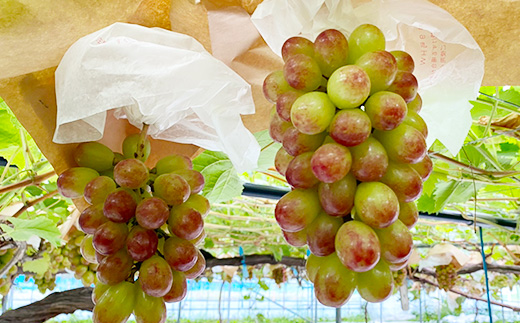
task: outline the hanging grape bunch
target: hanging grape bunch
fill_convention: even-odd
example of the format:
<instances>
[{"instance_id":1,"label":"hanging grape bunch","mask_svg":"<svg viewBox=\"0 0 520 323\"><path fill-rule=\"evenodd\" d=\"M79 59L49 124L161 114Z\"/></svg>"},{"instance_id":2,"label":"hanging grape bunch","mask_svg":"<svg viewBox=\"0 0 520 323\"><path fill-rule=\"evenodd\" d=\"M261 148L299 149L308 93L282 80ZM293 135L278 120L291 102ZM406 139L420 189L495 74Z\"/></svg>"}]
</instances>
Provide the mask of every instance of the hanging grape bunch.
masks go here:
<instances>
[{"instance_id":1,"label":"hanging grape bunch","mask_svg":"<svg viewBox=\"0 0 520 323\"><path fill-rule=\"evenodd\" d=\"M205 270L205 259L196 246L204 240L203 219L209 212L209 201L200 194L204 185L204 179L201 173L192 169L192 162L188 157L177 155L166 156L158 162L150 171L144 163L150 153L150 144L143 134L127 136L123 143L123 154L114 153L108 147L96 142L81 143L75 150L74 157L79 166L67 170L60 175L57 182L60 193L69 198L83 198L90 204L81 214L78 221L80 229L88 235L81 244L81 253L88 262L98 264L93 299L95 306L93 312L93 322L110 323L126 322L133 312L137 322L166 322L166 302L179 302L185 297L187 290L186 279L194 279Z\"/></svg>"},{"instance_id":2,"label":"hanging grape bunch","mask_svg":"<svg viewBox=\"0 0 520 323\"><path fill-rule=\"evenodd\" d=\"M458 269L455 263L452 261L450 264L444 265L435 266L435 271L438 284L441 289L448 291L454 287L458 278Z\"/></svg>"},{"instance_id":3,"label":"hanging grape bunch","mask_svg":"<svg viewBox=\"0 0 520 323\"><path fill-rule=\"evenodd\" d=\"M348 39L338 30L330 29L319 34L314 42L301 37L291 37L282 46L282 56L285 63L283 70L273 72L266 77L263 87L265 97L274 104L269 130L271 137L282 145L275 158L275 168L284 176L293 189L278 201L274 214L288 243L295 246L307 245L312 253L306 264L309 279L314 283L316 296L323 305L338 307L346 303L356 287L364 299L370 302L381 302L391 295L394 285L392 273L405 267L412 250L412 237L409 230L417 221L418 211L414 201L421 195L423 182L432 171L432 163L428 156L426 143L427 129L425 122L419 115L422 103L417 91L418 83L413 74L414 64L412 57L404 51L386 51L384 34L374 25L364 24L355 29Z\"/></svg>"}]
</instances>

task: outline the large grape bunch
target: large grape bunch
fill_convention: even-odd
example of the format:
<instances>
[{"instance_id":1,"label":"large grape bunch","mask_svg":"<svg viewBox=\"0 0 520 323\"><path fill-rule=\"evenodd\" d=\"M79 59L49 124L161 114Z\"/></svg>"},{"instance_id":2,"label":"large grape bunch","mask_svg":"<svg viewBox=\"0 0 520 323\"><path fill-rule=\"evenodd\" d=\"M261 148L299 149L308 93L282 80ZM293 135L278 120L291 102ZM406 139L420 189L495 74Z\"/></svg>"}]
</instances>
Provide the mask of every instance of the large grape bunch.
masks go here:
<instances>
[{"instance_id":1,"label":"large grape bunch","mask_svg":"<svg viewBox=\"0 0 520 323\"><path fill-rule=\"evenodd\" d=\"M187 290L187 279L197 278L204 270L206 265L203 255L196 246L204 240L203 219L209 212L209 201L200 194L204 185L204 179L201 173L194 170L190 158L180 155L171 155L159 160L151 171L144 163L150 152L150 143L143 135L135 134L127 137L123 143L123 154L115 153L105 146L96 142L81 143L74 152L74 158L78 165L61 173L57 181L59 192L67 198L83 198L89 205L81 214L78 221L79 228L87 235L81 243L81 254L90 263L98 264L94 291L92 297L94 302L93 321L99 323L113 323L126 322L133 312L137 322L157 323L166 321L166 302L179 302L185 297Z\"/></svg>"},{"instance_id":2,"label":"large grape bunch","mask_svg":"<svg viewBox=\"0 0 520 323\"><path fill-rule=\"evenodd\" d=\"M319 34L314 42L298 36L287 39L282 48L282 55L285 63L283 70L273 72L266 77L263 86L265 97L274 104L269 130L272 138L284 146L276 153L275 166L279 173L285 176L292 190L280 199L275 210L275 216L287 242L295 246L307 245L312 253L307 261L308 278L314 283L316 297L323 305L338 307L346 303L356 288L364 299L370 302L380 302L389 297L394 287L392 272L405 267L412 251L412 237L409 230L417 221L418 211L414 201L420 196L423 182L432 171L432 163L427 154L426 138L428 130L424 121L418 114L423 103L417 93L418 83L413 74L414 64L412 57L404 51L385 51L385 37L376 26L365 24L355 29L348 39L338 30L328 29Z\"/></svg>"}]
</instances>

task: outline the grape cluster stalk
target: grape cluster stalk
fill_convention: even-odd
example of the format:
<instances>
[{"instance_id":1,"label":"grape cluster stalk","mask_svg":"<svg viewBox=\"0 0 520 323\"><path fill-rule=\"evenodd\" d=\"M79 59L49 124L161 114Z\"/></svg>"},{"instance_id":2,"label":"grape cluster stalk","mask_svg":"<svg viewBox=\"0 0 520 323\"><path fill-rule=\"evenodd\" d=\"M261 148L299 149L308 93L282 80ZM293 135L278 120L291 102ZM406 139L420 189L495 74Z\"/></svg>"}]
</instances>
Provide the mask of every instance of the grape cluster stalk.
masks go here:
<instances>
[{"instance_id":1,"label":"grape cluster stalk","mask_svg":"<svg viewBox=\"0 0 520 323\"><path fill-rule=\"evenodd\" d=\"M308 277L314 284L316 297L324 305L338 307L346 303L356 288L362 297L369 302L381 302L390 296L395 286L392 273L405 267L412 251L412 237L410 231L419 217L415 201L421 195L423 182L432 172L432 162L427 154L426 138L428 131L426 124L419 114L422 104L417 80L413 74L414 59L404 51L385 51L385 36L377 26L365 24L356 28L348 38L338 30L330 29L324 31L313 41L297 36L289 38L282 46L283 70L271 72L264 80L263 91L266 98L273 103L269 131L273 141L283 143L275 158L275 167L293 188L280 199L275 210L275 216L287 242L294 246L308 246L311 252L306 264Z\"/></svg>"},{"instance_id":2,"label":"grape cluster stalk","mask_svg":"<svg viewBox=\"0 0 520 323\"><path fill-rule=\"evenodd\" d=\"M209 213L210 205L208 200L200 194L204 186L204 178L200 172L193 170L192 160L185 156L174 154L163 158L157 162L154 168L150 169L144 164L150 153L150 143L144 134L129 135L123 142L122 154L113 152L103 144L96 142L80 143L73 153L78 167L69 168L58 177L57 183L60 194L69 198L83 198L89 205L80 215L78 222L79 229L87 235L81 239L80 253L87 262L96 266L96 276L85 279L87 283L92 281L95 285L92 297L94 304L93 323L125 323L133 313L136 322L161 323L166 321L166 302L180 302L187 294L187 279L195 279L205 270L206 264L204 257L197 246L204 241L205 236L203 219Z\"/></svg>"}]
</instances>

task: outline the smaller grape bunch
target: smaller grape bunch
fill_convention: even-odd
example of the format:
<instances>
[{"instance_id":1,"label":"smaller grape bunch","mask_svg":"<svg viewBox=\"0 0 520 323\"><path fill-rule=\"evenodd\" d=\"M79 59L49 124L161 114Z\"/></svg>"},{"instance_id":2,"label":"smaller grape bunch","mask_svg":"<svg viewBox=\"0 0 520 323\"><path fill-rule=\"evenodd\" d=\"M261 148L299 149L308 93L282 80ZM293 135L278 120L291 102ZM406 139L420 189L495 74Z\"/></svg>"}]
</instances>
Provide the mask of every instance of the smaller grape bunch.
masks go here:
<instances>
[{"instance_id":1,"label":"smaller grape bunch","mask_svg":"<svg viewBox=\"0 0 520 323\"><path fill-rule=\"evenodd\" d=\"M90 205L82 211L78 221L79 228L87 235L80 243L80 253L88 263L96 265L95 287L92 296L95 306L93 312L93 323L123 323L133 314L137 322L161 323L166 321L166 302L179 302L187 295L187 279L196 279L206 268L205 258L197 247L204 239L203 220L210 210L209 201L200 194L204 186L204 176L194 169L190 158L175 154L160 159L151 170L144 164L150 153L150 141L142 134L133 134L124 139L122 154L112 152L107 146L97 142L81 143L74 152L74 159L78 165L61 173L57 182L59 193L68 198L83 198Z\"/></svg>"},{"instance_id":2,"label":"smaller grape bunch","mask_svg":"<svg viewBox=\"0 0 520 323\"><path fill-rule=\"evenodd\" d=\"M339 307L346 303L355 289L368 302L381 302L391 295L395 285L392 273L405 267L412 252L413 243L410 231L418 219L418 210L415 202L421 194L423 183L431 173L433 165L427 154L426 138L428 131L426 124L418 113L423 105L414 73L414 59L404 51L387 51L385 38L381 30L373 25L365 24L357 27L348 37L336 29L323 30L313 41L297 36L289 38L282 46L283 69L269 74L264 80L263 91L267 100L273 103L269 128L272 139L283 144L275 156L275 167L293 189L279 200L275 209L275 217L287 242L298 247L307 245L312 254L308 257L306 266L308 278L313 282L316 298L326 306Z\"/></svg>"},{"instance_id":3,"label":"smaller grape bunch","mask_svg":"<svg viewBox=\"0 0 520 323\"><path fill-rule=\"evenodd\" d=\"M0 278L0 295L5 296L8 294L10 289L12 285L12 281L16 278L18 271L17 264L8 269L10 270L5 274L5 276ZM10 248L8 249L4 249L0 250L0 269L5 267L13 258L16 252L14 248Z\"/></svg>"},{"instance_id":4,"label":"smaller grape bunch","mask_svg":"<svg viewBox=\"0 0 520 323\"><path fill-rule=\"evenodd\" d=\"M450 264L444 265L435 266L436 279L440 288L446 291L448 291L454 287L458 279L457 268L453 261Z\"/></svg>"}]
</instances>

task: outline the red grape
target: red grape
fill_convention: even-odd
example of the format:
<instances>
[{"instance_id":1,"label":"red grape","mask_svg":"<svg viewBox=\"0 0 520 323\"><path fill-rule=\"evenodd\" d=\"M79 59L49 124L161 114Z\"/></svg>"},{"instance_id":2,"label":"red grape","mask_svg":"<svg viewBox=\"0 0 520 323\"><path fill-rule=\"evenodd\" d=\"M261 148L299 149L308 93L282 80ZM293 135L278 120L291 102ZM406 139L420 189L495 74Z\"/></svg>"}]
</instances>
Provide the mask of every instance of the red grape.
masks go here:
<instances>
[{"instance_id":1,"label":"red grape","mask_svg":"<svg viewBox=\"0 0 520 323\"><path fill-rule=\"evenodd\" d=\"M314 55L314 51L313 42L305 38L297 36L295 36L286 40L283 45L281 50L282 54L282 57L285 63L291 56L298 54L304 54L308 56L313 57Z\"/></svg>"},{"instance_id":2,"label":"red grape","mask_svg":"<svg viewBox=\"0 0 520 323\"><path fill-rule=\"evenodd\" d=\"M143 291L148 295L155 297L162 297L168 293L172 286L173 278L172 271L168 263L162 258L159 256L155 255L142 262L139 272L139 282Z\"/></svg>"},{"instance_id":3,"label":"red grape","mask_svg":"<svg viewBox=\"0 0 520 323\"><path fill-rule=\"evenodd\" d=\"M397 220L399 213L399 202L397 197L390 187L380 182L364 182L358 185L355 195L354 203L356 211L356 218L358 218L366 224L374 228L383 228L388 226Z\"/></svg>"},{"instance_id":4,"label":"red grape","mask_svg":"<svg viewBox=\"0 0 520 323\"><path fill-rule=\"evenodd\" d=\"M314 46L315 58L324 76L329 77L338 68L347 64L348 50L349 48L347 39L340 31L333 29L327 29L318 35L314 42Z\"/></svg>"},{"instance_id":5,"label":"red grape","mask_svg":"<svg viewBox=\"0 0 520 323\"><path fill-rule=\"evenodd\" d=\"M316 178L325 183L333 183L345 177L350 170L352 163L352 158L349 149L337 143L327 143L318 148L312 155L311 161L312 171L316 177Z\"/></svg>"},{"instance_id":6,"label":"red grape","mask_svg":"<svg viewBox=\"0 0 520 323\"><path fill-rule=\"evenodd\" d=\"M388 166L388 157L386 151L381 143L372 136L371 136L362 143L349 148L352 158L351 172L355 176L357 180L366 182L377 181L385 174Z\"/></svg>"},{"instance_id":7,"label":"red grape","mask_svg":"<svg viewBox=\"0 0 520 323\"><path fill-rule=\"evenodd\" d=\"M157 197L152 197L143 199L137 206L135 212L136 219L140 226L147 229L157 229L164 225L169 217L170 211L168 205L161 199Z\"/></svg>"},{"instance_id":8,"label":"red grape","mask_svg":"<svg viewBox=\"0 0 520 323\"><path fill-rule=\"evenodd\" d=\"M93 246L97 252L103 255L108 255L112 254L116 252L125 246L126 239L128 234L128 229L126 224L122 223L116 223L111 221L107 221L99 226L96 230L94 234L93 241Z\"/></svg>"},{"instance_id":9,"label":"red grape","mask_svg":"<svg viewBox=\"0 0 520 323\"><path fill-rule=\"evenodd\" d=\"M94 234L97 228L102 224L109 221L103 214L103 205L91 205L81 212L78 220L78 224L81 230L82 231L87 234Z\"/></svg>"},{"instance_id":10,"label":"red grape","mask_svg":"<svg viewBox=\"0 0 520 323\"><path fill-rule=\"evenodd\" d=\"M196 249L193 244L186 240L178 238L179 237L172 236L165 241L164 246L164 255L165 259L172 268L174 270L183 272L188 270L192 268L195 264L198 258L198 254Z\"/></svg>"},{"instance_id":11,"label":"red grape","mask_svg":"<svg viewBox=\"0 0 520 323\"><path fill-rule=\"evenodd\" d=\"M57 185L58 191L62 196L73 199L78 198L83 196L86 185L92 180L99 176L98 172L90 168L84 167L74 167L68 169L59 175L57 181Z\"/></svg>"},{"instance_id":12,"label":"red grape","mask_svg":"<svg viewBox=\"0 0 520 323\"><path fill-rule=\"evenodd\" d=\"M362 55L355 63L355 64L363 69L368 75L370 79L371 87L370 94L377 93L375 92L386 90L393 82L397 72L397 64L395 58L388 51L376 51L372 52L368 52Z\"/></svg>"},{"instance_id":13,"label":"red grape","mask_svg":"<svg viewBox=\"0 0 520 323\"><path fill-rule=\"evenodd\" d=\"M329 129L331 137L337 142L345 146L349 147L358 145L362 143L370 136L372 129L370 119L366 113L359 109L346 109L338 112L335 116L332 121Z\"/></svg>"},{"instance_id":14,"label":"red grape","mask_svg":"<svg viewBox=\"0 0 520 323\"><path fill-rule=\"evenodd\" d=\"M318 189L319 199L322 207L328 215L343 217L350 213L354 204L354 198L357 185L356 180L352 174L347 174L344 178L333 183L320 183Z\"/></svg>"},{"instance_id":15,"label":"red grape","mask_svg":"<svg viewBox=\"0 0 520 323\"><path fill-rule=\"evenodd\" d=\"M311 223L321 210L320 203L317 195L314 190L308 190L296 189L284 195L278 202L275 209L275 217L282 230L290 232L302 231L307 225Z\"/></svg>"},{"instance_id":16,"label":"red grape","mask_svg":"<svg viewBox=\"0 0 520 323\"><path fill-rule=\"evenodd\" d=\"M399 201L406 202L414 201L419 198L422 192L422 180L419 174L408 164L401 164L390 162L386 174L381 178L381 182L389 186L393 190Z\"/></svg>"},{"instance_id":17,"label":"red grape","mask_svg":"<svg viewBox=\"0 0 520 323\"><path fill-rule=\"evenodd\" d=\"M378 237L372 228L362 222L354 220L344 223L339 229L336 235L335 242L335 250L342 264L351 270L358 272L365 272L375 267L381 256L381 249Z\"/></svg>"},{"instance_id":18,"label":"red grape","mask_svg":"<svg viewBox=\"0 0 520 323\"><path fill-rule=\"evenodd\" d=\"M109 194L106 199L103 208L104 215L110 220L114 222L123 223L127 222L134 217L135 211L137 206L136 199L135 195L131 191L123 189L117 189L117 190Z\"/></svg>"},{"instance_id":19,"label":"red grape","mask_svg":"<svg viewBox=\"0 0 520 323\"><path fill-rule=\"evenodd\" d=\"M322 212L306 227L307 237L307 244L312 253L318 256L326 256L332 254L335 250L335 242L336 234L343 222L341 218L331 216L323 212Z\"/></svg>"},{"instance_id":20,"label":"red grape","mask_svg":"<svg viewBox=\"0 0 520 323\"><path fill-rule=\"evenodd\" d=\"M263 92L266 99L273 103L277 101L279 95L290 90L294 90L286 81L284 76L284 72L280 70L281 71L275 71L266 76L263 83Z\"/></svg>"},{"instance_id":21,"label":"red grape","mask_svg":"<svg viewBox=\"0 0 520 323\"><path fill-rule=\"evenodd\" d=\"M126 159L119 162L114 168L114 178L116 183L122 187L132 189L137 189L145 185L148 180L149 172L148 174L148 169L145 164L141 161L137 159Z\"/></svg>"},{"instance_id":22,"label":"red grape","mask_svg":"<svg viewBox=\"0 0 520 323\"><path fill-rule=\"evenodd\" d=\"M294 157L288 165L285 175L288 183L292 186L296 188L307 189L317 185L319 181L314 174L312 170L311 164L312 152L306 152Z\"/></svg>"},{"instance_id":23,"label":"red grape","mask_svg":"<svg viewBox=\"0 0 520 323\"><path fill-rule=\"evenodd\" d=\"M415 66L414 61L410 54L404 51L398 50L397 50L389 52L395 57L396 61L398 70L413 73L414 69Z\"/></svg>"},{"instance_id":24,"label":"red grape","mask_svg":"<svg viewBox=\"0 0 520 323\"><path fill-rule=\"evenodd\" d=\"M283 74L287 82L292 88L306 92L316 90L321 84L322 73L316 61L310 56L303 54L294 54L289 57L285 63L283 70ZM276 102L277 98L272 101Z\"/></svg>"},{"instance_id":25,"label":"red grape","mask_svg":"<svg viewBox=\"0 0 520 323\"><path fill-rule=\"evenodd\" d=\"M394 129L405 120L407 113L407 107L406 103L401 96L392 92L384 91L375 93L369 97L365 104L365 111L371 121L372 127L379 130L390 130Z\"/></svg>"},{"instance_id":26,"label":"red grape","mask_svg":"<svg viewBox=\"0 0 520 323\"><path fill-rule=\"evenodd\" d=\"M183 239L187 240L191 240L195 238L202 232L204 224L201 214L195 209L184 204L178 206L172 207L168 221L168 227L171 233Z\"/></svg>"},{"instance_id":27,"label":"red grape","mask_svg":"<svg viewBox=\"0 0 520 323\"><path fill-rule=\"evenodd\" d=\"M407 103L412 101L415 97L417 93L418 85L418 81L412 73L402 71L398 71L393 82L387 89L387 91L394 92L398 94L403 97L403 98Z\"/></svg>"},{"instance_id":28,"label":"red grape","mask_svg":"<svg viewBox=\"0 0 520 323\"><path fill-rule=\"evenodd\" d=\"M154 230L149 230L137 225L132 228L129 233L126 241L128 252L132 258L136 261L143 261L149 258L155 254L157 250L158 244L158 239L157 235Z\"/></svg>"},{"instance_id":29,"label":"red grape","mask_svg":"<svg viewBox=\"0 0 520 323\"><path fill-rule=\"evenodd\" d=\"M305 152L313 151L320 147L324 140L326 136L325 132L318 134L314 135L310 135L304 134L300 132L294 127L290 127L284 134L282 143L284 148L290 156L296 156Z\"/></svg>"}]
</instances>

